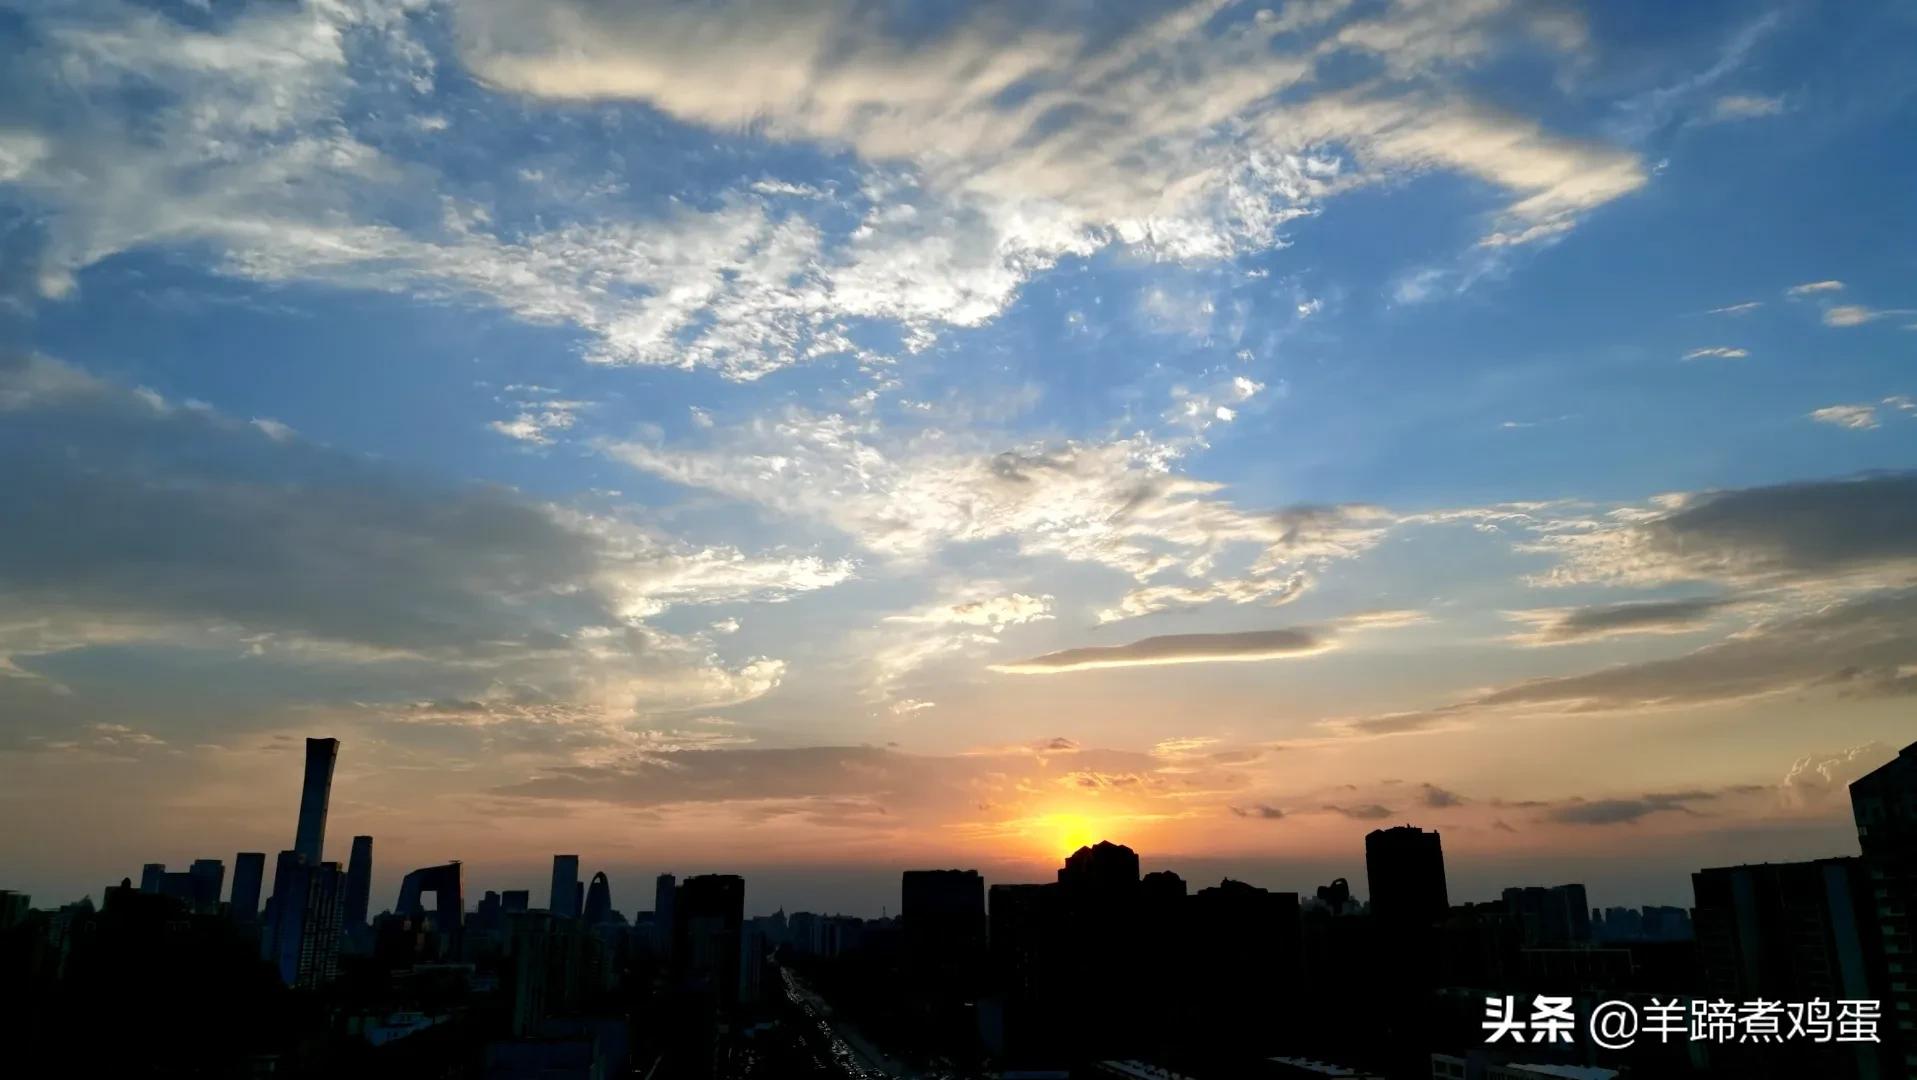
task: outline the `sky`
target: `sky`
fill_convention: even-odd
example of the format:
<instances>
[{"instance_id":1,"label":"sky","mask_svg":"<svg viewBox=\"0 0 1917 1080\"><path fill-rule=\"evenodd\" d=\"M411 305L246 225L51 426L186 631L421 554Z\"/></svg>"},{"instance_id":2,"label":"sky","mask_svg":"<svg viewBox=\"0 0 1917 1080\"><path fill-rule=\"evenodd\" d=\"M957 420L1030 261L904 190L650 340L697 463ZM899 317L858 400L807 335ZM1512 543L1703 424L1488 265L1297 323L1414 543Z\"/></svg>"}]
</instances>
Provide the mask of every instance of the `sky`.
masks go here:
<instances>
[{"instance_id":1,"label":"sky","mask_svg":"<svg viewBox=\"0 0 1917 1080\"><path fill-rule=\"evenodd\" d=\"M976 865L993 881L1041 880L1075 846L1105 837L1136 847L1146 866L1303 892L1343 875L1363 894L1363 834L1406 822L1441 831L1455 902L1514 885L1584 881L1594 904L1688 903L1693 868L1855 852L1845 786L1917 736L1917 66L1917 15L1909 5L1352 0L954 4L561 0L0 0L0 817L0 884L60 903L162 862L290 846L305 737L341 739L326 855L376 836L376 910L410 867L464 859L469 889L544 887L553 852L611 874L618 907L648 907L651 873L746 872L749 909L895 910L899 869Z\"/></svg>"}]
</instances>

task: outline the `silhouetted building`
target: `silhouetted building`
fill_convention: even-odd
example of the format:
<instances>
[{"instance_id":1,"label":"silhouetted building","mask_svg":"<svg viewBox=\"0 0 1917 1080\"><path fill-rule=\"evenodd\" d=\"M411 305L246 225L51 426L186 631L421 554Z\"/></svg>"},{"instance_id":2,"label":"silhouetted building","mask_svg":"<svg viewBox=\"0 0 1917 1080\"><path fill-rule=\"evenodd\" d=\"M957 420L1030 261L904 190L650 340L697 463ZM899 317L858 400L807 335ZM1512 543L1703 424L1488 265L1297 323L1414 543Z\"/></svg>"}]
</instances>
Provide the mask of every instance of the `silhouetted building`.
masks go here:
<instances>
[{"instance_id":1,"label":"silhouetted building","mask_svg":"<svg viewBox=\"0 0 1917 1080\"><path fill-rule=\"evenodd\" d=\"M350 930L356 930L366 924L369 908L373 861L373 840L371 836L360 835L353 838L347 869L345 907L342 923Z\"/></svg>"},{"instance_id":2,"label":"silhouetted building","mask_svg":"<svg viewBox=\"0 0 1917 1080\"><path fill-rule=\"evenodd\" d=\"M911 870L903 873L901 920L907 972L913 982L923 987L939 987L955 995L964 994L977 978L984 958L986 927L984 880L976 870Z\"/></svg>"},{"instance_id":3,"label":"silhouetted building","mask_svg":"<svg viewBox=\"0 0 1917 1080\"><path fill-rule=\"evenodd\" d=\"M1366 862L1371 914L1382 922L1428 924L1443 919L1449 910L1440 834L1408 825L1371 831L1366 838Z\"/></svg>"},{"instance_id":4,"label":"silhouetted building","mask_svg":"<svg viewBox=\"0 0 1917 1080\"><path fill-rule=\"evenodd\" d=\"M1592 936L1597 942L1674 942L1692 940L1693 932L1689 910L1681 907L1648 905L1638 909L1611 907L1592 914Z\"/></svg>"},{"instance_id":5,"label":"silhouetted building","mask_svg":"<svg viewBox=\"0 0 1917 1080\"><path fill-rule=\"evenodd\" d=\"M1088 896L1112 897L1130 895L1136 888L1140 879L1140 866L1136 853L1128 847L1101 840L1095 845L1080 848L1069 857L1057 873L1057 881L1070 893Z\"/></svg>"},{"instance_id":6,"label":"silhouetted building","mask_svg":"<svg viewBox=\"0 0 1917 1080\"><path fill-rule=\"evenodd\" d=\"M191 907L196 913L217 914L225 881L225 869L223 861L216 859L200 859L194 861L187 872Z\"/></svg>"},{"instance_id":7,"label":"silhouetted building","mask_svg":"<svg viewBox=\"0 0 1917 1080\"><path fill-rule=\"evenodd\" d=\"M1274 893L1228 878L1216 886L1197 891L1186 904L1190 951L1189 977L1179 983L1192 997L1192 1011L1204 1045L1245 1054L1285 1045L1289 1040L1291 1019L1296 1013L1294 998L1302 986L1300 905L1296 893Z\"/></svg>"},{"instance_id":8,"label":"silhouetted building","mask_svg":"<svg viewBox=\"0 0 1917 1080\"><path fill-rule=\"evenodd\" d=\"M601 870L593 875L584 903L582 918L589 927L610 921L613 913L608 876Z\"/></svg>"},{"instance_id":9,"label":"silhouetted building","mask_svg":"<svg viewBox=\"0 0 1917 1080\"><path fill-rule=\"evenodd\" d=\"M1887 1039L1886 1062L1894 1076L1917 1077L1917 938L1913 938L1913 917L1917 915L1917 742L1902 748L1897 758L1850 784L1852 808L1873 902L1869 916L1875 940L1873 966L1884 989L1884 1013Z\"/></svg>"},{"instance_id":10,"label":"silhouetted building","mask_svg":"<svg viewBox=\"0 0 1917 1080\"><path fill-rule=\"evenodd\" d=\"M311 989L331 983L337 976L346 877L337 863L308 864L296 851L282 851L277 858L273 894L268 904L269 926L263 941L264 952L276 965L282 982L289 987Z\"/></svg>"},{"instance_id":11,"label":"silhouetted building","mask_svg":"<svg viewBox=\"0 0 1917 1080\"><path fill-rule=\"evenodd\" d=\"M1557 947L1589 943L1592 939L1590 912L1584 886L1579 883L1552 887L1514 887L1503 890L1502 897L1505 908L1517 922L1525 945L1535 947Z\"/></svg>"},{"instance_id":12,"label":"silhouetted building","mask_svg":"<svg viewBox=\"0 0 1917 1080\"><path fill-rule=\"evenodd\" d=\"M1314 898L1333 915L1343 915L1353 906L1348 880L1341 877L1333 880L1330 884L1316 887Z\"/></svg>"},{"instance_id":13,"label":"silhouetted building","mask_svg":"<svg viewBox=\"0 0 1917 1080\"><path fill-rule=\"evenodd\" d=\"M406 917L417 917L427 913L422 894L430 892L435 897L432 912L435 928L442 933L455 934L462 928L464 916L463 887L463 871L460 861L417 869L404 876L394 913Z\"/></svg>"},{"instance_id":14,"label":"silhouetted building","mask_svg":"<svg viewBox=\"0 0 1917 1080\"><path fill-rule=\"evenodd\" d=\"M674 904L676 893L676 882L673 874L661 873L655 880L654 922L657 928L658 950L662 956L670 958L675 922Z\"/></svg>"},{"instance_id":15,"label":"silhouetted building","mask_svg":"<svg viewBox=\"0 0 1917 1080\"><path fill-rule=\"evenodd\" d=\"M1784 1001L1880 999L1884 990L1872 961L1882 947L1877 935L1871 882L1863 859L1848 857L1789 863L1710 868L1693 873L1698 959L1703 997L1737 1002L1761 999ZM1752 1077L1871 1076L1876 1072L1855 1067L1859 1055L1847 1046L1830 1047L1800 1040L1777 1047L1712 1049L1713 1067Z\"/></svg>"},{"instance_id":16,"label":"silhouetted building","mask_svg":"<svg viewBox=\"0 0 1917 1080\"><path fill-rule=\"evenodd\" d=\"M529 890L506 890L501 893L501 903L502 913L509 914L527 912L530 908L530 895Z\"/></svg>"},{"instance_id":17,"label":"silhouetted building","mask_svg":"<svg viewBox=\"0 0 1917 1080\"><path fill-rule=\"evenodd\" d=\"M265 854L260 852L240 852L236 856L229 909L232 918L241 923L250 923L258 918L260 897L263 881Z\"/></svg>"},{"instance_id":18,"label":"silhouetted building","mask_svg":"<svg viewBox=\"0 0 1917 1080\"><path fill-rule=\"evenodd\" d=\"M330 789L339 747L339 740L330 738L308 738L306 742L305 768L294 851L301 855L308 865L317 866L322 862L324 840L330 797Z\"/></svg>"},{"instance_id":19,"label":"silhouetted building","mask_svg":"<svg viewBox=\"0 0 1917 1080\"><path fill-rule=\"evenodd\" d=\"M0 933L9 930L25 921L30 910L30 896L10 890L0 890Z\"/></svg>"},{"instance_id":20,"label":"silhouetted building","mask_svg":"<svg viewBox=\"0 0 1917 1080\"><path fill-rule=\"evenodd\" d=\"M165 871L163 864L148 864L143 869L143 884L139 891L145 894L165 896L177 902L187 911L198 913L216 913L224 877L224 866L219 860L196 860L187 871Z\"/></svg>"},{"instance_id":21,"label":"silhouetted building","mask_svg":"<svg viewBox=\"0 0 1917 1080\"><path fill-rule=\"evenodd\" d=\"M1034 1002L1046 996L1051 973L1047 968L1045 946L1058 919L1059 894L1056 884L993 884L989 890L989 948L995 984L1009 995L1013 1004Z\"/></svg>"},{"instance_id":22,"label":"silhouetted building","mask_svg":"<svg viewBox=\"0 0 1917 1080\"><path fill-rule=\"evenodd\" d=\"M673 930L672 967L675 983L682 988L711 995L722 1008L738 1002L744 889L744 880L736 875L709 874L692 876L677 885L673 902Z\"/></svg>"},{"instance_id":23,"label":"silhouetted building","mask_svg":"<svg viewBox=\"0 0 1917 1080\"><path fill-rule=\"evenodd\" d=\"M549 895L548 911L554 916L562 918L574 918L580 914L581 896L581 883L579 879L579 855L554 855Z\"/></svg>"}]
</instances>

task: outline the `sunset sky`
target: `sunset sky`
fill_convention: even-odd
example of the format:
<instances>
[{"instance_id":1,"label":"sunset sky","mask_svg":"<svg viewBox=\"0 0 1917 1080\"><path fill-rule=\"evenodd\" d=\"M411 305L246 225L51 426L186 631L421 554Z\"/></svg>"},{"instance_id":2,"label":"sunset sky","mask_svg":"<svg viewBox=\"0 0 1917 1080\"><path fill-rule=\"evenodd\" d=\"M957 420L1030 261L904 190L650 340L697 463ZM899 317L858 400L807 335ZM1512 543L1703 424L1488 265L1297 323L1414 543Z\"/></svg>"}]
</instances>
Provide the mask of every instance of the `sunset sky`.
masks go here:
<instances>
[{"instance_id":1,"label":"sunset sky","mask_svg":"<svg viewBox=\"0 0 1917 1080\"><path fill-rule=\"evenodd\" d=\"M57 904L161 862L291 846L305 736L342 740L326 855L375 835L377 910L412 866L463 858L469 890L544 886L552 852L610 871L618 907L649 906L652 872L744 871L750 910L895 906L900 868L978 865L993 880L1040 880L1077 843L1126 841L1154 868L1302 891L1343 875L1363 894L1363 833L1403 821L1442 831L1455 902L1513 885L1585 881L1594 904L1688 903L1694 867L1855 852L1843 786L1917 737L1917 18L1910 4L1298 0L1291 3L614 3L609 0L0 0L0 817L0 884Z\"/></svg>"}]
</instances>

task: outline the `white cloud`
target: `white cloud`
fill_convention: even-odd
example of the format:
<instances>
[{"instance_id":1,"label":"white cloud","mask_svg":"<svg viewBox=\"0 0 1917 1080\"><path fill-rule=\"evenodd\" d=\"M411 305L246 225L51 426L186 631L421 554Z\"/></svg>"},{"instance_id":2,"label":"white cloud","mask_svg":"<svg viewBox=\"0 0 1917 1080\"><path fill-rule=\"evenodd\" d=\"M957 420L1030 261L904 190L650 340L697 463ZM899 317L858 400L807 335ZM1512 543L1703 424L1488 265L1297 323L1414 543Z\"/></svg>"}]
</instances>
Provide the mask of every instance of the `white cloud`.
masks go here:
<instances>
[{"instance_id":1,"label":"white cloud","mask_svg":"<svg viewBox=\"0 0 1917 1080\"><path fill-rule=\"evenodd\" d=\"M1738 347L1715 346L1693 349L1683 355L1682 359L1687 361L1702 358L1740 359L1749 356L1748 350Z\"/></svg>"},{"instance_id":2,"label":"white cloud","mask_svg":"<svg viewBox=\"0 0 1917 1080\"><path fill-rule=\"evenodd\" d=\"M1848 785L1895 756L1895 751L1879 743L1873 742L1848 748L1841 752L1803 757L1793 762L1782 782L1787 799L1799 805L1812 805L1846 797Z\"/></svg>"},{"instance_id":3,"label":"white cloud","mask_svg":"<svg viewBox=\"0 0 1917 1080\"><path fill-rule=\"evenodd\" d=\"M1855 327L1884 317L1917 314L1917 309L1874 309L1860 305L1836 305L1825 310L1822 319L1824 325L1832 327Z\"/></svg>"},{"instance_id":4,"label":"white cloud","mask_svg":"<svg viewBox=\"0 0 1917 1080\"><path fill-rule=\"evenodd\" d=\"M1783 111L1784 103L1782 97L1769 97L1750 95L1727 95L1718 98L1713 104L1710 116L1713 121L1719 122L1745 120L1777 115Z\"/></svg>"},{"instance_id":5,"label":"white cloud","mask_svg":"<svg viewBox=\"0 0 1917 1080\"><path fill-rule=\"evenodd\" d=\"M124 4L50 11L36 21L41 47L24 58L45 85L141 103L131 114L37 99L31 125L0 132L0 173L46 211L38 291L61 296L81 269L123 250L188 246L212 251L222 272L268 282L310 280L497 306L527 321L579 326L592 361L708 369L743 380L823 356L864 355L852 336L861 319L897 323L907 350L923 349L944 330L993 320L1035 273L1117 241L1172 259L1212 259L1283 244L1280 229L1352 187L1441 167L1484 180L1509 194L1484 239L1495 246L1560 235L1583 214L1642 185L1645 172L1632 152L1571 139L1442 89L1449 70L1483 60L1516 36L1576 50L1575 24L1501 3L1404 6L1363 14L1339 0L1258 16L1203 5L1126 27L1094 28L1037 10L970 15L914 43L891 37L848 2L629 7L477 0L455 9L461 55L492 86L553 98L635 98L698 125L851 146L862 161L856 185L814 187L760 175L695 208L682 204L640 214L599 199L574 217L508 227L495 207L437 194L457 188L389 132L402 123L415 141L452 124L420 104L437 79L436 58L414 29L424 0L331 0L297 7L251 8L205 29ZM1356 51L1385 61L1392 78L1314 96L1319 62ZM530 412L498 421L500 432L535 444L551 438L563 417Z\"/></svg>"},{"instance_id":6,"label":"white cloud","mask_svg":"<svg viewBox=\"0 0 1917 1080\"><path fill-rule=\"evenodd\" d=\"M256 418L249 422L270 439L276 442L287 442L296 437L296 433L291 427L280 421L268 418Z\"/></svg>"},{"instance_id":7,"label":"white cloud","mask_svg":"<svg viewBox=\"0 0 1917 1080\"><path fill-rule=\"evenodd\" d=\"M1392 516L1369 506L1300 507L1258 512L1242 510L1220 497L1221 487L1171 471L1190 443L1140 435L1108 442L1031 445L994 453L987 436L930 431L911 438L892 438L874 421L792 410L725 433L705 449L671 449L641 441L607 445L608 454L642 471L798 517L827 522L873 552L895 558L920 559L952 545L1005 539L1027 557L1056 557L1108 567L1134 578L1139 590L1110 612L1116 618L1214 598L1242 602L1282 598L1302 588L1301 570L1366 551L1380 539Z\"/></svg>"},{"instance_id":8,"label":"white cloud","mask_svg":"<svg viewBox=\"0 0 1917 1080\"><path fill-rule=\"evenodd\" d=\"M912 612L886 617L888 622L941 626L956 625L988 628L995 632L1007 626L1052 619L1052 599L1051 595L1034 596L1018 592L944 601Z\"/></svg>"},{"instance_id":9,"label":"white cloud","mask_svg":"<svg viewBox=\"0 0 1917 1080\"><path fill-rule=\"evenodd\" d=\"M1712 309L1705 313L1710 314L1739 315L1746 314L1763 306L1761 301L1748 301Z\"/></svg>"},{"instance_id":10,"label":"white cloud","mask_svg":"<svg viewBox=\"0 0 1917 1080\"><path fill-rule=\"evenodd\" d=\"M551 98L643 100L688 121L725 130L754 123L776 136L843 142L871 163L910 162L945 198L1057 221L1057 238L1101 228L1183 259L1271 245L1275 228L1351 183L1334 153L1343 146L1369 168L1392 171L1440 166L1465 171L1517 193L1498 242L1516 241L1526 231L1566 229L1575 215L1643 184L1635 155L1548 135L1529 122L1450 96L1406 96L1391 82L1288 104L1285 92L1311 87L1318 59L1353 50L1382 58L1398 77L1431 76L1494 51L1508 25L1525 19L1502 3L1400 7L1353 19L1343 2L1297 7L1246 21L1204 4L1171 12L1096 42L1084 26L1039 12L979 14L918 42L895 38L842 2L609 8L573 2L532 5L510 0L485 0L460 8L463 53L473 68L493 84ZM1562 48L1581 43L1537 20L1523 29Z\"/></svg>"},{"instance_id":11,"label":"white cloud","mask_svg":"<svg viewBox=\"0 0 1917 1080\"><path fill-rule=\"evenodd\" d=\"M1834 280L1820 280L1792 286L1786 290L1786 294L1793 297L1812 295L1843 290L1845 286L1842 281Z\"/></svg>"},{"instance_id":12,"label":"white cloud","mask_svg":"<svg viewBox=\"0 0 1917 1080\"><path fill-rule=\"evenodd\" d=\"M1824 407L1813 411L1808 415L1812 420L1855 430L1873 429L1879 426L1875 408L1868 404L1843 404Z\"/></svg>"}]
</instances>

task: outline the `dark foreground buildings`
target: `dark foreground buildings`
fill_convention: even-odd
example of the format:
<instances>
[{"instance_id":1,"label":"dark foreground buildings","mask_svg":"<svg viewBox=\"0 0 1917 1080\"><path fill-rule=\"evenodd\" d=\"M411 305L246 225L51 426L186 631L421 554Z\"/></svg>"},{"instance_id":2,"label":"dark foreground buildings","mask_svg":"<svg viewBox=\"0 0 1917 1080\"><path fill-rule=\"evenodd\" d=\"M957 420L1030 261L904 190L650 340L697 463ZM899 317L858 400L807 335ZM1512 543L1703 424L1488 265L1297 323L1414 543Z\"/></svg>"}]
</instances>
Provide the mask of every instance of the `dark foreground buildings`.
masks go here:
<instances>
[{"instance_id":1,"label":"dark foreground buildings","mask_svg":"<svg viewBox=\"0 0 1917 1080\"><path fill-rule=\"evenodd\" d=\"M92 900L40 910L19 894L0 892L0 1068L7 1075L435 1076L473 1078L643 1076L656 1080L801 1080L885 1075L1230 1080L1299 1076L1503 1080L1710 1077L1917 1079L1911 1012L1913 867L1917 859L1917 745L1851 787L1860 851L1806 862L1706 868L1693 875L1694 908L1592 909L1582 884L1515 884L1487 901L1452 903L1439 833L1406 825L1372 831L1364 844L1366 898L1341 877L1303 897L1227 879L1201 888L1164 869L1146 873L1133 850L1108 841L1074 851L1048 882L990 884L967 869L906 871L897 919L796 912L747 918L747 881L736 875L659 876L649 911L621 914L603 870L582 887L577 856L557 856L544 910L525 889L486 892L470 907L458 861L405 874L391 911L371 915L372 837L354 837L346 867L325 858L324 837L337 742L311 740L293 845L275 856L264 909L265 854L197 860L181 872L156 863ZM1599 1003L1809 1001L1881 1002L1874 1043L1653 1040L1615 1051L1595 1046L1584 1025ZM1569 1043L1486 1043L1486 1005L1509 995L1524 1009L1536 995L1563 996L1577 1027Z\"/></svg>"}]
</instances>

